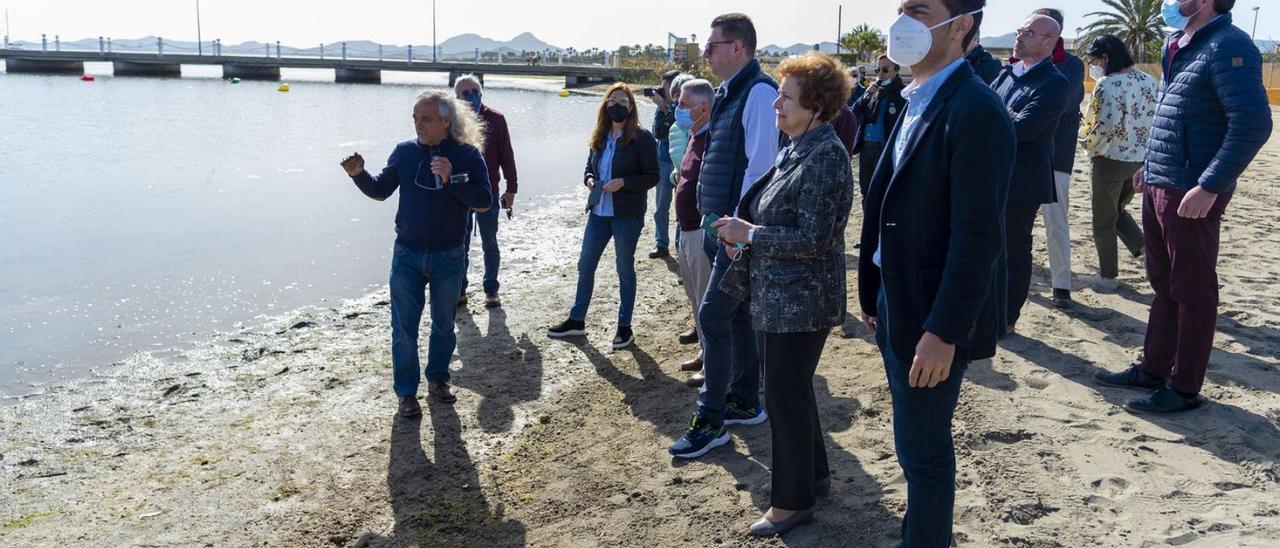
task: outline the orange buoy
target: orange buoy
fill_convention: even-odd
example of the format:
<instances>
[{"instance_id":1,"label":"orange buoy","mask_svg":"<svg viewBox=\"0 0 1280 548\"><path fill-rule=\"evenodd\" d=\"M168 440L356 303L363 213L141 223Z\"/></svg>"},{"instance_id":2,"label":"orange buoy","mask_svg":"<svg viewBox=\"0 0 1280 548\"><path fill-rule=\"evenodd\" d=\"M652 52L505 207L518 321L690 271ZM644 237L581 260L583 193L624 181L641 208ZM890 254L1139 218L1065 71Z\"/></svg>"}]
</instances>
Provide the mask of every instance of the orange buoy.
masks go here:
<instances>
[{"instance_id":1,"label":"orange buoy","mask_svg":"<svg viewBox=\"0 0 1280 548\"><path fill-rule=\"evenodd\" d=\"M93 82L96 80L95 77L89 74L84 74L81 78L80 77L81 81L89 82Z\"/></svg>"}]
</instances>

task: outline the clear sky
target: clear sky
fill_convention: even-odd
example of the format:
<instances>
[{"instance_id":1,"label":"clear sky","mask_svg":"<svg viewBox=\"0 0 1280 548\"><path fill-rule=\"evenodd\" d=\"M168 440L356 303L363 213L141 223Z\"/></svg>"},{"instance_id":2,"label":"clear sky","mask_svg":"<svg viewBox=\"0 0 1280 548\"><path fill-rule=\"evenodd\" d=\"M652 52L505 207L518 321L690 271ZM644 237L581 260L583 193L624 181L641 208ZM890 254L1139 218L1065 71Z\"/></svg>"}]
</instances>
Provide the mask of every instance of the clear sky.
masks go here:
<instances>
[{"instance_id":1,"label":"clear sky","mask_svg":"<svg viewBox=\"0 0 1280 548\"><path fill-rule=\"evenodd\" d=\"M845 30L864 21L886 32L895 17L899 0L629 0L438 0L438 40L469 32L505 41L526 30L554 46L584 49L593 47L612 48L622 44L665 43L666 34L707 36L710 19L723 12L743 11L755 19L762 46L773 42L783 46L833 40L837 30L837 6L843 4ZM252 40L284 43L304 47L313 43L368 39L386 44L431 43L431 0L361 0L354 2L321 2L297 0L200 0L204 39L221 38L226 44ZM57 34L68 40L100 36L135 38L152 35L181 40L196 39L195 0L0 0L0 9L8 9L13 39L38 40L41 33ZM1084 14L1102 8L1101 0L989 0L982 34L992 36L1012 32L1031 9L1038 7L1056 7L1066 12L1068 36L1085 23ZM1253 6L1261 6L1257 38L1280 38L1280 3L1273 0L1239 0L1235 10L1236 24L1248 31L1253 23Z\"/></svg>"}]
</instances>

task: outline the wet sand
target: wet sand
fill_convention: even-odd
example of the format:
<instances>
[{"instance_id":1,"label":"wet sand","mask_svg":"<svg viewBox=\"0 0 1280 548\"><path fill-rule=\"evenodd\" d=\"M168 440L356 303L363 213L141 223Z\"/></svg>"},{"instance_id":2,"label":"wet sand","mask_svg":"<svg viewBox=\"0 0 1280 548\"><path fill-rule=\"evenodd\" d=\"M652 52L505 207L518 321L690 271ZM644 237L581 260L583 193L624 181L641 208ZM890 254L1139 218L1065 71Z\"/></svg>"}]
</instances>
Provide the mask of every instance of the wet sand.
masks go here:
<instances>
[{"instance_id":1,"label":"wet sand","mask_svg":"<svg viewBox=\"0 0 1280 548\"><path fill-rule=\"evenodd\" d=\"M770 445L767 425L734 429L734 442L695 462L672 462L665 449L686 427L696 397L677 366L697 351L675 342L688 323L687 303L670 261L645 260L652 227L641 237L635 349L609 350L618 296L611 251L602 261L585 341L549 341L544 329L564 318L573 298L583 195L576 193L502 226L504 309L485 310L477 297L479 245L473 252L472 305L458 319L459 348L452 367L460 401L452 407L425 401L421 420L396 419L391 383L387 295L383 291L330 308L307 309L190 350L145 354L0 409L0 542L6 545L569 546L886 546L895 543L907 492L893 452L890 405L881 362L869 335L852 317L830 337L815 384L835 482L831 498L820 500L818 521L781 539L747 541L744 532L769 503L757 487L769 480ZM1018 335L1004 342L997 357L969 368L954 426L959 465L955 539L962 546L1266 546L1280 538L1280 297L1275 288L1279 266L1280 138L1272 140L1241 181L1224 223L1219 331L1204 394L1210 403L1194 412L1170 418L1132 416L1116 407L1133 393L1093 385L1093 371L1127 366L1140 349L1151 294L1138 261L1122 260L1122 290L1108 295L1077 284L1075 310L1064 312L1049 307L1043 228L1037 228L1037 275ZM1089 219L1088 162L1079 158L1073 178L1071 220L1076 275L1096 270ZM853 242L861 222L855 212L848 235Z\"/></svg>"}]
</instances>

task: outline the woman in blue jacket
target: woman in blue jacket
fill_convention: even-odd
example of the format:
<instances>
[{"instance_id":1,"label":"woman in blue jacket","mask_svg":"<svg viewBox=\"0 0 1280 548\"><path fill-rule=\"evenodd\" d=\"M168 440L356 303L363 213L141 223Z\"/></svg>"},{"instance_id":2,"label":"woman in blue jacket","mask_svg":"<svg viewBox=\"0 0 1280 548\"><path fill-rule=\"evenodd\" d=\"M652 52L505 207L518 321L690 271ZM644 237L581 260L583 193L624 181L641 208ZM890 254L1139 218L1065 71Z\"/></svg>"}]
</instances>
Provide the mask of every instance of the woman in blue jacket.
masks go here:
<instances>
[{"instance_id":1,"label":"woman in blue jacket","mask_svg":"<svg viewBox=\"0 0 1280 548\"><path fill-rule=\"evenodd\" d=\"M595 270L610 240L614 242L620 290L617 331L612 343L614 349L626 348L634 342L631 320L636 290L634 257L647 206L647 192L658 184L659 172L657 143L652 133L639 127L636 100L626 84L619 83L609 87L598 110L596 126L591 136L583 183L589 189L589 198L585 210L588 215L578 267L578 279L576 297L568 319L548 331L549 338L561 338L585 335L585 320L594 287Z\"/></svg>"}]
</instances>

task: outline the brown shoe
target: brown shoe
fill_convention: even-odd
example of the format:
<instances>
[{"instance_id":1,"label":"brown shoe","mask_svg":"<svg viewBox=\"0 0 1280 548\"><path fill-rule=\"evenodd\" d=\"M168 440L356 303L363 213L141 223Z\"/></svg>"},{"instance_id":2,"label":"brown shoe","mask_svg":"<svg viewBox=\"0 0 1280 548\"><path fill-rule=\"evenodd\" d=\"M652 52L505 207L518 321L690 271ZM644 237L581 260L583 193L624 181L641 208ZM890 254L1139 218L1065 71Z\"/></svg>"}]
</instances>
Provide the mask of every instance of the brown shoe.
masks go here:
<instances>
[{"instance_id":1,"label":"brown shoe","mask_svg":"<svg viewBox=\"0 0 1280 548\"><path fill-rule=\"evenodd\" d=\"M701 387L705 381L704 372L702 371L698 371L693 374L688 380L687 378L686 384L691 387Z\"/></svg>"},{"instance_id":2,"label":"brown shoe","mask_svg":"<svg viewBox=\"0 0 1280 548\"><path fill-rule=\"evenodd\" d=\"M417 401L415 396L403 396L399 398L399 407L398 412L401 417L413 417L421 414L421 406Z\"/></svg>"},{"instance_id":3,"label":"brown shoe","mask_svg":"<svg viewBox=\"0 0 1280 548\"><path fill-rule=\"evenodd\" d=\"M453 389L447 381L429 381L428 386L428 393L443 403L450 404L456 402L457 398Z\"/></svg>"},{"instance_id":4,"label":"brown shoe","mask_svg":"<svg viewBox=\"0 0 1280 548\"><path fill-rule=\"evenodd\" d=\"M694 358L694 359L684 362L680 366L680 371L697 371L701 370L703 366L703 362L701 358Z\"/></svg>"}]
</instances>

